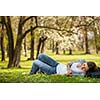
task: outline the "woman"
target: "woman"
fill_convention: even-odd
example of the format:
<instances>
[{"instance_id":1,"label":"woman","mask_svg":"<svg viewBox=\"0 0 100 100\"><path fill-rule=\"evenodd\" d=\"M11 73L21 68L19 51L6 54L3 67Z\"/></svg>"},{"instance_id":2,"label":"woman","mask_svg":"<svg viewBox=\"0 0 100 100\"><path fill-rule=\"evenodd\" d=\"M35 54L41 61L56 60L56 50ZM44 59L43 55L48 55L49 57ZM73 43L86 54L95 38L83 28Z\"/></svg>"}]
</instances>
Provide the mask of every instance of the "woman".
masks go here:
<instances>
[{"instance_id":1,"label":"woman","mask_svg":"<svg viewBox=\"0 0 100 100\"><path fill-rule=\"evenodd\" d=\"M49 74L58 74L63 75L65 74L70 76L75 75L83 75L83 76L85 75L87 71L93 71L95 69L96 65L94 62L87 62L84 60L79 60L74 62L70 62L72 63L66 65L59 63L50 57L44 54L39 54L38 58L33 62L32 68L30 72L30 74L36 74L36 72L44 73Z\"/></svg>"}]
</instances>

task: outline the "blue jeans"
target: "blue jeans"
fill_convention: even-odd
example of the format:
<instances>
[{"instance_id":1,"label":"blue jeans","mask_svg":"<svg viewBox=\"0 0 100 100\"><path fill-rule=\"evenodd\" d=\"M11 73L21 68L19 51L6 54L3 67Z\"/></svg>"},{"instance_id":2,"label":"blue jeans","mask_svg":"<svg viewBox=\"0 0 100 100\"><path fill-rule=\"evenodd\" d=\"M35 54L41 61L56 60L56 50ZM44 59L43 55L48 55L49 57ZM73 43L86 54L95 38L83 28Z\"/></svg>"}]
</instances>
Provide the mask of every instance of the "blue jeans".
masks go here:
<instances>
[{"instance_id":1,"label":"blue jeans","mask_svg":"<svg viewBox=\"0 0 100 100\"><path fill-rule=\"evenodd\" d=\"M37 71L42 72L48 74L55 74L56 72L56 67L59 63L50 57L46 56L48 55L43 54L39 54L38 59L35 60L32 65L32 70L31 68L30 74L36 74Z\"/></svg>"}]
</instances>

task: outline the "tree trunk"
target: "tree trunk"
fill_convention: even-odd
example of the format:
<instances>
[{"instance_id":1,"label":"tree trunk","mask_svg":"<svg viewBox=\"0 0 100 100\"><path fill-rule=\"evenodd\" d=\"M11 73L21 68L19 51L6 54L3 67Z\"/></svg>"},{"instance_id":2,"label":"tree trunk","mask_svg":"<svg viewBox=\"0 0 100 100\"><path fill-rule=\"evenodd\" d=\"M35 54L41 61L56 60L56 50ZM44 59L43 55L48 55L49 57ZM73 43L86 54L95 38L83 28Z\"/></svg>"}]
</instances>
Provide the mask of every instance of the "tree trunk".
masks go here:
<instances>
[{"instance_id":1,"label":"tree trunk","mask_svg":"<svg viewBox=\"0 0 100 100\"><path fill-rule=\"evenodd\" d=\"M90 52L88 43L87 30L85 26L84 31L84 36L85 48L85 54L90 54Z\"/></svg>"},{"instance_id":2,"label":"tree trunk","mask_svg":"<svg viewBox=\"0 0 100 100\"><path fill-rule=\"evenodd\" d=\"M22 25L20 24L21 22L21 20L19 21L18 32L16 44L15 49L14 48L14 42L12 30L11 23L9 19L11 18L9 17L7 17L8 21L6 24L7 28L7 32L9 43L9 59L8 68L17 67L19 68L21 66L19 64L20 60L21 48L22 40L21 35L22 37ZM22 17L21 18L22 20Z\"/></svg>"},{"instance_id":3,"label":"tree trunk","mask_svg":"<svg viewBox=\"0 0 100 100\"><path fill-rule=\"evenodd\" d=\"M97 37L96 39L97 35L96 28L94 31L94 38L95 44L96 54L98 54L98 50L97 41Z\"/></svg>"},{"instance_id":4,"label":"tree trunk","mask_svg":"<svg viewBox=\"0 0 100 100\"><path fill-rule=\"evenodd\" d=\"M8 67L7 65L8 68L12 67L13 56L14 50L14 42L12 30L11 21L9 16L5 17L3 17L4 19L7 32L8 40L8 45L9 55L8 53L9 58Z\"/></svg>"},{"instance_id":5,"label":"tree trunk","mask_svg":"<svg viewBox=\"0 0 100 100\"><path fill-rule=\"evenodd\" d=\"M65 56L66 52L66 51L67 50L63 49L63 53Z\"/></svg>"},{"instance_id":6,"label":"tree trunk","mask_svg":"<svg viewBox=\"0 0 100 100\"><path fill-rule=\"evenodd\" d=\"M30 60L34 60L34 34L32 29L32 25L31 28L31 49Z\"/></svg>"},{"instance_id":7,"label":"tree trunk","mask_svg":"<svg viewBox=\"0 0 100 100\"><path fill-rule=\"evenodd\" d=\"M69 48L69 55L72 55L72 50L73 49Z\"/></svg>"},{"instance_id":8,"label":"tree trunk","mask_svg":"<svg viewBox=\"0 0 100 100\"><path fill-rule=\"evenodd\" d=\"M8 68L10 68L13 60L13 53L14 53L14 42L13 42L13 37L12 36L8 39L9 40L9 44L8 44L9 45L9 48L8 48L9 52L8 53L9 53L9 63L8 63ZM10 40L9 39L10 39Z\"/></svg>"},{"instance_id":9,"label":"tree trunk","mask_svg":"<svg viewBox=\"0 0 100 100\"><path fill-rule=\"evenodd\" d=\"M9 45L7 43L6 51L7 53L7 57L9 57Z\"/></svg>"},{"instance_id":10,"label":"tree trunk","mask_svg":"<svg viewBox=\"0 0 100 100\"><path fill-rule=\"evenodd\" d=\"M99 39L100 39L100 37L98 38L97 35L98 31L99 32L98 28L99 29L97 25L94 23L95 26L94 31L94 35L95 47L95 51L97 55L99 53L99 49L97 43L98 39Z\"/></svg>"},{"instance_id":11,"label":"tree trunk","mask_svg":"<svg viewBox=\"0 0 100 100\"><path fill-rule=\"evenodd\" d=\"M44 53L45 49L45 41L43 41L41 47L41 53Z\"/></svg>"},{"instance_id":12,"label":"tree trunk","mask_svg":"<svg viewBox=\"0 0 100 100\"><path fill-rule=\"evenodd\" d=\"M39 54L41 49L44 49L40 46L43 45L41 46L45 45L43 43L46 41L47 37L43 36L39 38L39 41L37 49L37 53L36 58L38 58L38 54Z\"/></svg>"},{"instance_id":13,"label":"tree trunk","mask_svg":"<svg viewBox=\"0 0 100 100\"><path fill-rule=\"evenodd\" d=\"M26 37L24 40L24 47L25 57L27 57L27 50L26 41Z\"/></svg>"},{"instance_id":14,"label":"tree trunk","mask_svg":"<svg viewBox=\"0 0 100 100\"><path fill-rule=\"evenodd\" d=\"M22 42L25 37L23 39L22 36L23 32L22 19L24 19L24 17L20 17L20 19L18 27L18 33L15 47L14 52L13 60L12 65L11 67L15 67L20 68L22 66L19 65L21 56Z\"/></svg>"},{"instance_id":15,"label":"tree trunk","mask_svg":"<svg viewBox=\"0 0 100 100\"><path fill-rule=\"evenodd\" d=\"M13 60L12 65L12 67L15 67L20 68L21 67L19 63L20 63L21 53L22 45L21 47L22 41L17 40L17 42L15 48Z\"/></svg>"},{"instance_id":16,"label":"tree trunk","mask_svg":"<svg viewBox=\"0 0 100 100\"><path fill-rule=\"evenodd\" d=\"M1 36L1 40L0 38L1 42L1 54L2 56L1 61L5 61L5 54L4 41L4 25L2 23L2 27Z\"/></svg>"},{"instance_id":17,"label":"tree trunk","mask_svg":"<svg viewBox=\"0 0 100 100\"><path fill-rule=\"evenodd\" d=\"M56 42L56 48L55 46L56 54L59 54L59 44L60 43Z\"/></svg>"},{"instance_id":18,"label":"tree trunk","mask_svg":"<svg viewBox=\"0 0 100 100\"><path fill-rule=\"evenodd\" d=\"M55 44L53 39L52 41L52 51L54 54L55 50Z\"/></svg>"},{"instance_id":19,"label":"tree trunk","mask_svg":"<svg viewBox=\"0 0 100 100\"><path fill-rule=\"evenodd\" d=\"M37 48L37 53L36 58L37 60L40 50L41 44L42 42L40 37L39 40Z\"/></svg>"}]
</instances>

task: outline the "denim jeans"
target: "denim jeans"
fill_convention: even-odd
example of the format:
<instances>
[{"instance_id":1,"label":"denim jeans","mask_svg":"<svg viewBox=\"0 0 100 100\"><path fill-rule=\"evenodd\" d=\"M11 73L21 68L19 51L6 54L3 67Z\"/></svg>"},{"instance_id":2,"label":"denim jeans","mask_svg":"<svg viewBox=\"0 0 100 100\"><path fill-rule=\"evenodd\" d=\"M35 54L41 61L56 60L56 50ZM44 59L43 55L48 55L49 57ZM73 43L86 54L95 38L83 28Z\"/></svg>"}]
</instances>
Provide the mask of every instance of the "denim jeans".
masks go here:
<instances>
[{"instance_id":1,"label":"denim jeans","mask_svg":"<svg viewBox=\"0 0 100 100\"><path fill-rule=\"evenodd\" d=\"M37 70L38 71L48 74L55 74L56 72L56 67L59 63L50 57L46 56L48 55L43 54L39 54L38 59L35 60L32 65L32 70L31 68L30 74L36 74Z\"/></svg>"}]
</instances>

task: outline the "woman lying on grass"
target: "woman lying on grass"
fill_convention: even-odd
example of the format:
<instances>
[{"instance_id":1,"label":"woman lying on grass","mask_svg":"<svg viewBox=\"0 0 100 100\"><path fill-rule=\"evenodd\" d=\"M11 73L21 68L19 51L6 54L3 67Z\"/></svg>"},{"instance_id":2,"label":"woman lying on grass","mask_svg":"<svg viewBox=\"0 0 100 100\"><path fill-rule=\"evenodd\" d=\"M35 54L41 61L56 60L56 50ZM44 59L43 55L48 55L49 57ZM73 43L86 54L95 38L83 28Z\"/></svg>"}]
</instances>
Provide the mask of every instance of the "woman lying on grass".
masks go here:
<instances>
[{"instance_id":1,"label":"woman lying on grass","mask_svg":"<svg viewBox=\"0 0 100 100\"><path fill-rule=\"evenodd\" d=\"M48 75L53 74L59 74L63 75L65 74L69 76L76 75L80 75L85 76L87 72L91 72L95 70L96 66L97 65L93 62L87 62L84 60L80 60L73 62L70 63L66 65L59 63L50 57L44 54L39 54L38 58L33 62L32 68L30 72L31 76L32 74L36 74L36 72L50 74Z\"/></svg>"}]
</instances>

